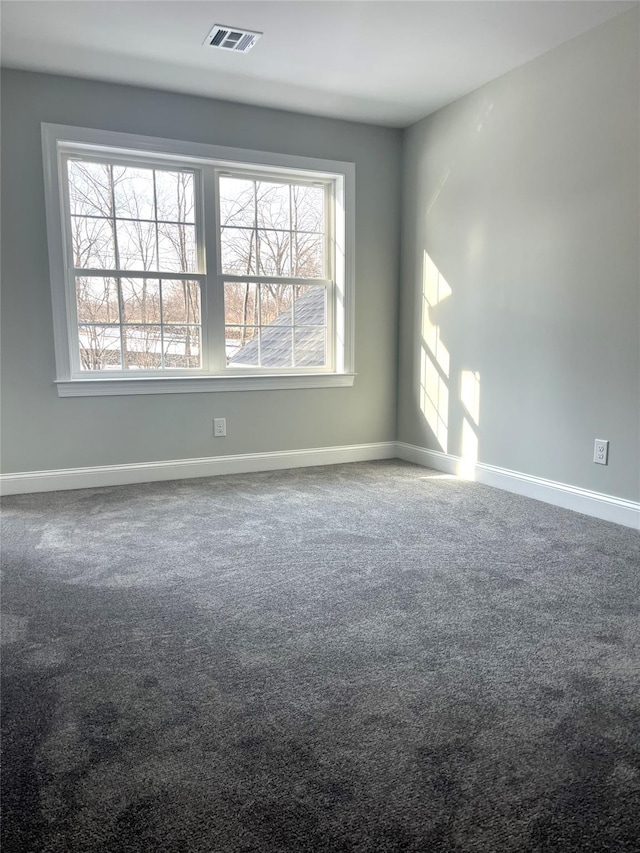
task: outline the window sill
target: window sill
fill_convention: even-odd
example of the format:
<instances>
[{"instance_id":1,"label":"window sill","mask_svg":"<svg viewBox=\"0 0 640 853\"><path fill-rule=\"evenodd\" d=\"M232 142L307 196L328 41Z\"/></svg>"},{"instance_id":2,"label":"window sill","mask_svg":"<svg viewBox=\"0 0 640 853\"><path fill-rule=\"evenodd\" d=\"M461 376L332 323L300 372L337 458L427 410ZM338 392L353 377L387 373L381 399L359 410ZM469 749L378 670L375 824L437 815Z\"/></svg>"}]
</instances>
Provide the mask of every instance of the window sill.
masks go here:
<instances>
[{"instance_id":1,"label":"window sill","mask_svg":"<svg viewBox=\"0 0 640 853\"><path fill-rule=\"evenodd\" d=\"M354 384L355 374L351 373L331 374L248 375L226 376L184 377L162 377L64 380L55 382L59 397L99 396L117 396L151 394L198 393L245 391L288 390L323 388L350 387Z\"/></svg>"}]
</instances>

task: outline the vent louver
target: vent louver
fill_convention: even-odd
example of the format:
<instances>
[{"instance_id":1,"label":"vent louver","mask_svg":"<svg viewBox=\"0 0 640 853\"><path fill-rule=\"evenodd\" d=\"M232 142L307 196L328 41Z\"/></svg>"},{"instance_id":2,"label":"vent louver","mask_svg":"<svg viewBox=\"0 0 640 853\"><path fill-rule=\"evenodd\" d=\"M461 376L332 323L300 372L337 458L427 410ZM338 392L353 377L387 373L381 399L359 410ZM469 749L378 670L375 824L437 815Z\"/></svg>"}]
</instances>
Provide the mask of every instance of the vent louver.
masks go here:
<instances>
[{"instance_id":1,"label":"vent louver","mask_svg":"<svg viewBox=\"0 0 640 853\"><path fill-rule=\"evenodd\" d=\"M249 31L222 25L214 25L207 37L204 43L210 46L227 50L244 53L249 52L263 33Z\"/></svg>"}]
</instances>

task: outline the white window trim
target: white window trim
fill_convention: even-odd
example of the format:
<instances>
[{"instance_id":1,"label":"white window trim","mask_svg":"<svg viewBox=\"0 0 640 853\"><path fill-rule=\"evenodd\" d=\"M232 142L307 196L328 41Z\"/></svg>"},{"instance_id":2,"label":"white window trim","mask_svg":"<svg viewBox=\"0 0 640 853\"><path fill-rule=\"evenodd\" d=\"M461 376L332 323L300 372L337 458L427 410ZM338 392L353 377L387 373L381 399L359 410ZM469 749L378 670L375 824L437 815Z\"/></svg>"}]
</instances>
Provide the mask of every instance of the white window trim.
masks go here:
<instances>
[{"instance_id":1,"label":"white window trim","mask_svg":"<svg viewBox=\"0 0 640 853\"><path fill-rule=\"evenodd\" d=\"M339 387L352 386L354 381L355 168L353 163L271 153L46 123L42 123L42 134L46 216L51 285L56 368L56 385L59 397L264 390ZM331 372L282 371L184 375L115 377L90 375L78 379L72 372L71 339L71 320L75 315L75 304L70 306L71 295L66 283L64 248L63 205L64 191L60 179L60 145L67 146L107 147L124 154L133 152L162 158L165 163L168 158L231 170L250 166L276 174L282 170L296 169L317 174L319 178L336 178L335 249L345 260L335 264L335 363ZM205 201L205 220L207 231L216 225L216 213L210 196Z\"/></svg>"}]
</instances>

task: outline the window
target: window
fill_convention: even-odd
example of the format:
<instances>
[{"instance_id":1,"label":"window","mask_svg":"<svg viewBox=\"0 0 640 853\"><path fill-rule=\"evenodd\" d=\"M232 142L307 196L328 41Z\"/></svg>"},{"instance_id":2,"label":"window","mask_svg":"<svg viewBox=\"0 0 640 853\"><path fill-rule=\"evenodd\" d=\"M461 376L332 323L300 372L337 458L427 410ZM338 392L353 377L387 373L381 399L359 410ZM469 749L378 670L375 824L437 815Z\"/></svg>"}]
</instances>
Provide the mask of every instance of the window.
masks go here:
<instances>
[{"instance_id":1,"label":"window","mask_svg":"<svg viewBox=\"0 0 640 853\"><path fill-rule=\"evenodd\" d=\"M353 164L319 161L43 124L43 142L58 389L60 396L309 387L353 384L352 292Z\"/></svg>"},{"instance_id":2,"label":"window","mask_svg":"<svg viewBox=\"0 0 640 853\"><path fill-rule=\"evenodd\" d=\"M68 206L69 275L73 277L76 315L77 371L91 373L95 372L196 370L202 367L201 287L203 279L197 253L195 202L197 173L185 170L150 168L72 154L63 157Z\"/></svg>"},{"instance_id":3,"label":"window","mask_svg":"<svg viewBox=\"0 0 640 853\"><path fill-rule=\"evenodd\" d=\"M226 174L219 177L219 216L221 276L224 293L226 362L229 367L292 368L325 368L330 364L331 350L327 346L328 309L331 305L332 282L329 270L330 218L324 214L330 207L329 185L269 179L239 174Z\"/></svg>"}]
</instances>

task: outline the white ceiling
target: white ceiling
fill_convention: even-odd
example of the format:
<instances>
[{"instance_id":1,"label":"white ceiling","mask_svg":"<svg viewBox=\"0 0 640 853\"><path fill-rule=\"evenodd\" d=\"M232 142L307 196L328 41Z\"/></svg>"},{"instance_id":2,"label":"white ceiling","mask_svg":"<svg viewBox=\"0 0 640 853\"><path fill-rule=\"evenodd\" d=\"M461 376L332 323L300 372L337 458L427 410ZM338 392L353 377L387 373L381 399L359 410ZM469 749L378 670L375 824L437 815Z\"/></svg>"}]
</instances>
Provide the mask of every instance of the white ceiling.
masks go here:
<instances>
[{"instance_id":1,"label":"white ceiling","mask_svg":"<svg viewBox=\"0 0 640 853\"><path fill-rule=\"evenodd\" d=\"M303 112L394 126L406 126L472 90L637 4L612 0L370 0L238 0L231 2L168 0L5 0L0 5L2 65L132 84ZM214 23L265 32L249 54L235 54L201 45Z\"/></svg>"}]
</instances>

